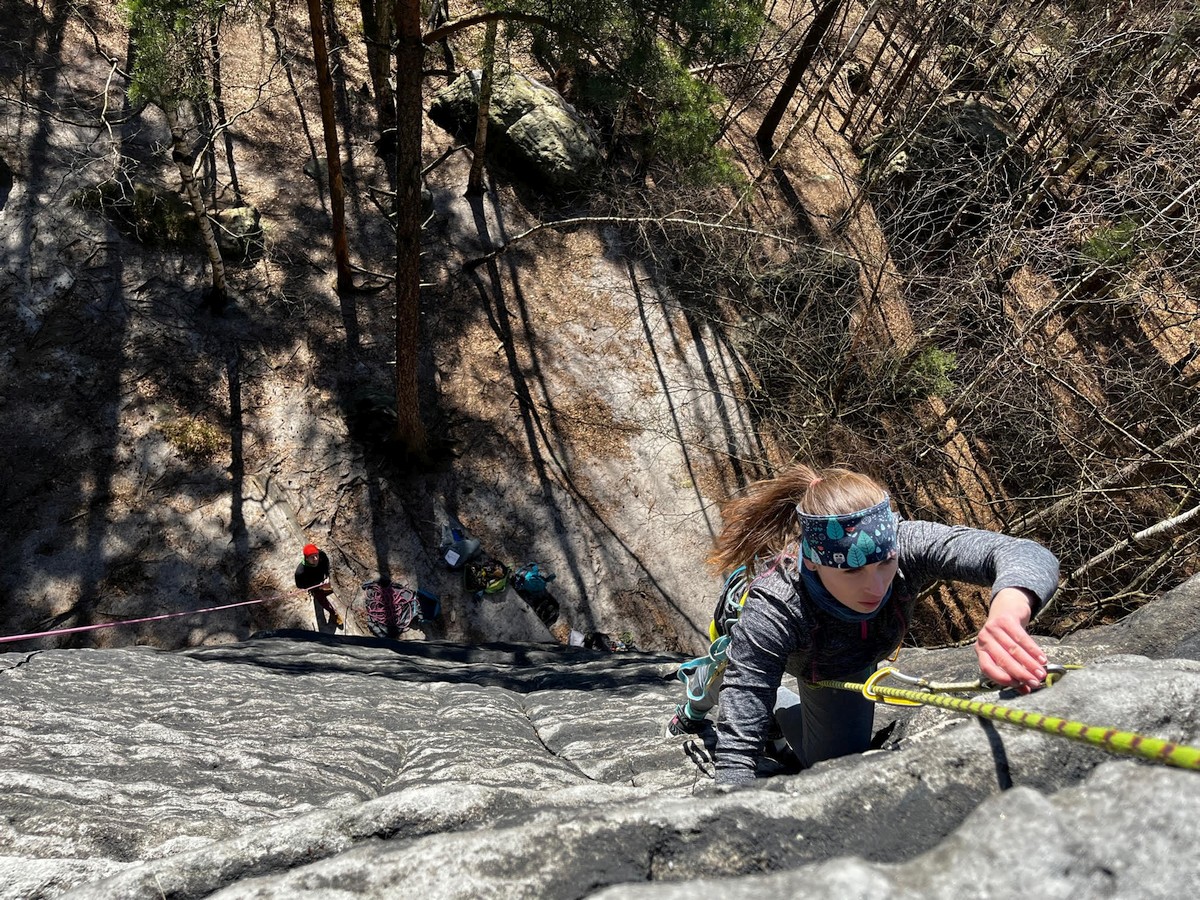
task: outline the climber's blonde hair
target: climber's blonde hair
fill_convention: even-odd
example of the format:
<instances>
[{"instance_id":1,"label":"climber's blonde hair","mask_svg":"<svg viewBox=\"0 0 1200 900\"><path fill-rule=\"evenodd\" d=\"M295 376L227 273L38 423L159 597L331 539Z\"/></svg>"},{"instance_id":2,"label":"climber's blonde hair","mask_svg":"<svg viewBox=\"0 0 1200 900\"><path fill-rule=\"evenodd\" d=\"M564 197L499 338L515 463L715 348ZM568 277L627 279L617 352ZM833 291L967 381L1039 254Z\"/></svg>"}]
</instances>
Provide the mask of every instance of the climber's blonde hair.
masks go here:
<instances>
[{"instance_id":1,"label":"climber's blonde hair","mask_svg":"<svg viewBox=\"0 0 1200 900\"><path fill-rule=\"evenodd\" d=\"M717 572L726 572L757 558L779 554L799 533L797 510L809 515L842 515L875 506L888 496L887 490L875 479L847 468L835 467L817 470L799 463L774 478L761 481L750 486L742 496L726 501L721 507L724 526L717 538L708 562Z\"/></svg>"}]
</instances>

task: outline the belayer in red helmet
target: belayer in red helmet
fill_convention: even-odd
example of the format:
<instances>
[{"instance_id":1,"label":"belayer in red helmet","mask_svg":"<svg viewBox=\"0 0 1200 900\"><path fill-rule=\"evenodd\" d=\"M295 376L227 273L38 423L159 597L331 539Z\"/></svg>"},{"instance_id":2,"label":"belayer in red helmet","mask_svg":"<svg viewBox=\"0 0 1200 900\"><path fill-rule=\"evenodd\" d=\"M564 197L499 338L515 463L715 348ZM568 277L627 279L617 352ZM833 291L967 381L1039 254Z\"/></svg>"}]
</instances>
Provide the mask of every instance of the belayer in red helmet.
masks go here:
<instances>
[{"instance_id":1,"label":"belayer in red helmet","mask_svg":"<svg viewBox=\"0 0 1200 900\"><path fill-rule=\"evenodd\" d=\"M295 570L295 583L298 588L306 589L317 605L326 611L336 630L344 627L343 619L332 604L331 597L333 592L330 580L330 565L327 555L314 544L310 543L303 547L303 561Z\"/></svg>"}]
</instances>

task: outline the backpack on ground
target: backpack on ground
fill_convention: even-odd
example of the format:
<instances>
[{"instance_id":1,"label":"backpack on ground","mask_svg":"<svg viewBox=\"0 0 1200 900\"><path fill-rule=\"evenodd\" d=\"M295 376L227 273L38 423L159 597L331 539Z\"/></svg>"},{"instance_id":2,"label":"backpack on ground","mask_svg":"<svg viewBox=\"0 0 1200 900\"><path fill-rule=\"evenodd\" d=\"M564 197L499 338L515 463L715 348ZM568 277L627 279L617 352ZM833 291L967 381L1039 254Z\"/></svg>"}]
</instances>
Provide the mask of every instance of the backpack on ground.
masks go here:
<instances>
[{"instance_id":1,"label":"backpack on ground","mask_svg":"<svg viewBox=\"0 0 1200 900\"><path fill-rule=\"evenodd\" d=\"M479 541L470 537L455 519L449 524L442 524L441 539L439 546L439 553L444 563L452 570L460 569L479 554L481 545Z\"/></svg>"},{"instance_id":2,"label":"backpack on ground","mask_svg":"<svg viewBox=\"0 0 1200 900\"><path fill-rule=\"evenodd\" d=\"M553 574L544 574L540 570L537 562L527 564L514 572L510 578L510 583L519 594L527 594L534 595L546 593L548 583L557 577Z\"/></svg>"}]
</instances>

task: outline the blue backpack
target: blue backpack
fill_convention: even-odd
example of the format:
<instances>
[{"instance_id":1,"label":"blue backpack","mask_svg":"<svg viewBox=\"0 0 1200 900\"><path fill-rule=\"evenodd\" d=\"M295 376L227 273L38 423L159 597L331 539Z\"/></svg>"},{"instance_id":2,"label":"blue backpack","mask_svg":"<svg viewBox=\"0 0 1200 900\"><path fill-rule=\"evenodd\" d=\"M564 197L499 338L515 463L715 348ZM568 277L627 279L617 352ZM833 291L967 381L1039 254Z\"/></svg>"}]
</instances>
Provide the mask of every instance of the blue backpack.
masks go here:
<instances>
[{"instance_id":1,"label":"blue backpack","mask_svg":"<svg viewBox=\"0 0 1200 900\"><path fill-rule=\"evenodd\" d=\"M519 593L536 594L544 593L547 589L548 582L555 578L554 574L545 575L540 572L538 563L529 563L518 570L511 576L510 583Z\"/></svg>"}]
</instances>

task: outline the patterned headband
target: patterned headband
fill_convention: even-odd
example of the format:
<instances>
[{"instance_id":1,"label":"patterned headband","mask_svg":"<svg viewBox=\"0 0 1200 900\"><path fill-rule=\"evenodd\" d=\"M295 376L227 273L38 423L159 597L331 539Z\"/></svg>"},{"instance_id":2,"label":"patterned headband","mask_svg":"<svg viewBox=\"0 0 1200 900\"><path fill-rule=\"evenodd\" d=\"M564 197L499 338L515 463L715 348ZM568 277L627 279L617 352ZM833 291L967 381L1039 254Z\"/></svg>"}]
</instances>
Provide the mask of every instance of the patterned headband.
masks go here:
<instances>
[{"instance_id":1,"label":"patterned headband","mask_svg":"<svg viewBox=\"0 0 1200 900\"><path fill-rule=\"evenodd\" d=\"M898 516L891 510L889 498L885 495L884 499L872 507L847 514L826 516L810 515L798 509L802 527L802 551L805 558L820 565L841 569L856 568L893 558L896 554Z\"/></svg>"}]
</instances>

